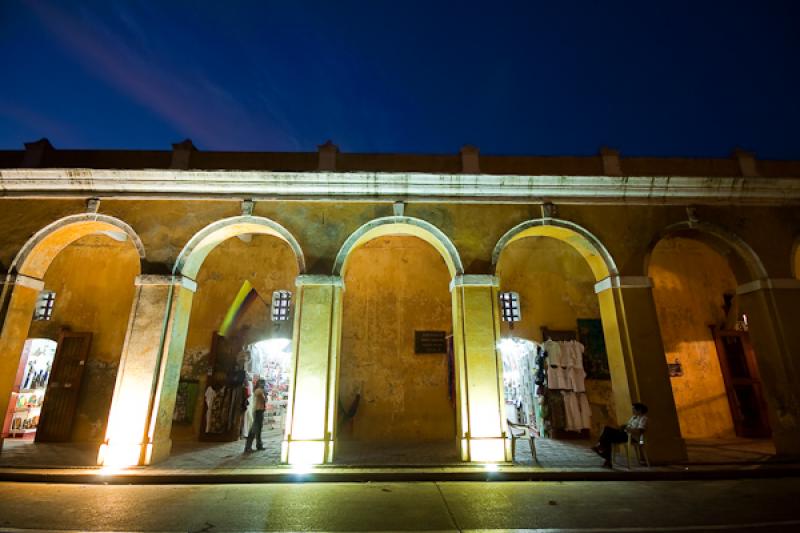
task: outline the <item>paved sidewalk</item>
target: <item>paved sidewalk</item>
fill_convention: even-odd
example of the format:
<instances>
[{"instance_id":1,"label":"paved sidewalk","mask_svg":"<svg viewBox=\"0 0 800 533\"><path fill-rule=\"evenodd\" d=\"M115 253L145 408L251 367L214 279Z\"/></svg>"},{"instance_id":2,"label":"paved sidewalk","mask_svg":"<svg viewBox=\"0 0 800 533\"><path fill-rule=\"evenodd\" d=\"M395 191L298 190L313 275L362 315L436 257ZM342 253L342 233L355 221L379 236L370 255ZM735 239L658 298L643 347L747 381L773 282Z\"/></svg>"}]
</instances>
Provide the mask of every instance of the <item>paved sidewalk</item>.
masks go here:
<instances>
[{"instance_id":1,"label":"paved sidewalk","mask_svg":"<svg viewBox=\"0 0 800 533\"><path fill-rule=\"evenodd\" d=\"M536 441L538 463L533 462L527 440L518 444L515 464L487 466L460 463L449 445L433 444L362 449L344 444L337 464L315 467L312 473L298 473L297 469L280 464L280 430L264 430L265 450L245 454L243 441L224 443L175 443L171 458L157 465L127 469L112 476L94 465L95 448L77 444L40 444L6 441L0 460L0 478L5 480L118 483L210 483L294 481L437 480L451 479L470 480L495 479L588 479L605 480L628 479L710 479L796 475L800 474L800 463L785 463L774 460L774 448L771 441L739 439L687 442L688 463L648 468L634 464L629 471L624 457L617 457L613 472L601 467L602 460L590 450L590 441L564 441L540 439Z\"/></svg>"}]
</instances>

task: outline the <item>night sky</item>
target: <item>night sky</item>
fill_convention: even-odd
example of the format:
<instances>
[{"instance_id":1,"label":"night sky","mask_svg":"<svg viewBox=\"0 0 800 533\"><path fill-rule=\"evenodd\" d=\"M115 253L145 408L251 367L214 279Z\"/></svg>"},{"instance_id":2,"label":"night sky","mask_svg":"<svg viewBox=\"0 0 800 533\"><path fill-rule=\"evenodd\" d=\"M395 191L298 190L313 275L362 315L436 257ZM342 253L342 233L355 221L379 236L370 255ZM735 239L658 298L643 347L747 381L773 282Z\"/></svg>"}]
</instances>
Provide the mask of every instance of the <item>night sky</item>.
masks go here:
<instances>
[{"instance_id":1,"label":"night sky","mask_svg":"<svg viewBox=\"0 0 800 533\"><path fill-rule=\"evenodd\" d=\"M22 143L47 136L57 148L129 148L170 149L170 144L189 137L200 150L312 151L329 138L347 152L456 153L463 144L474 144L485 154L596 154L602 145L618 148L623 155L675 155L728 157L736 145L756 152L760 158L800 159L800 1L709 1L461 2L407 1L321 2L1 1L0 6L0 149L22 149Z\"/></svg>"}]
</instances>

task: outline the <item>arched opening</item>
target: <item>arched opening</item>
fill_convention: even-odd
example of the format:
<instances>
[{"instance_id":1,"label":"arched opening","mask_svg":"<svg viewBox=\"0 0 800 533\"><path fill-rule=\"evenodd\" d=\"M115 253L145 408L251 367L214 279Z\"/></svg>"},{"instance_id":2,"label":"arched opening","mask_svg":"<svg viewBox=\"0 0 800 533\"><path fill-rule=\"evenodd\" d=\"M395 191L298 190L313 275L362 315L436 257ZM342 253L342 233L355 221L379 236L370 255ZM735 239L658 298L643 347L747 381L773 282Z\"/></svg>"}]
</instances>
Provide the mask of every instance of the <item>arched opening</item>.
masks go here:
<instances>
[{"instance_id":1,"label":"arched opening","mask_svg":"<svg viewBox=\"0 0 800 533\"><path fill-rule=\"evenodd\" d=\"M182 468L200 464L210 466L245 467L278 463L288 398L292 339L292 310L296 279L304 267L302 252L293 237L275 222L257 217L238 217L212 224L193 238L184 250L176 266L176 272L196 280L197 288L192 300L171 431L172 453L162 466ZM262 430L256 438L257 401L256 387L262 388L265 401ZM254 453L244 453L248 435L252 427L254 432L251 447Z\"/></svg>"},{"instance_id":2,"label":"arched opening","mask_svg":"<svg viewBox=\"0 0 800 533\"><path fill-rule=\"evenodd\" d=\"M756 353L750 340L748 316L739 303L737 287L754 279L767 278L758 260L746 244L721 232L681 226L672 228L659 238L649 254L646 269L653 283L653 294L681 431L693 459L698 459L711 444L717 451L721 443L757 457L773 454L767 408L760 379Z\"/></svg>"},{"instance_id":3,"label":"arched opening","mask_svg":"<svg viewBox=\"0 0 800 533\"><path fill-rule=\"evenodd\" d=\"M27 430L20 435L5 432L1 464L28 465L94 465L98 447L103 439L134 293L134 280L139 273L143 248L138 238L128 226L118 220L100 215L76 215L57 222L36 234L23 248L12 265L12 273L18 281L8 298L1 342L4 351L20 354L3 370L4 394L10 403L6 412Z\"/></svg>"},{"instance_id":4,"label":"arched opening","mask_svg":"<svg viewBox=\"0 0 800 533\"><path fill-rule=\"evenodd\" d=\"M454 274L461 271L461 263L449 240L408 219L376 225L368 225L348 240L337 260L337 269L344 281L343 309L339 375L339 404L336 461L344 463L389 463L394 464L445 463L459 460L456 439L456 394L451 335L453 315L449 285Z\"/></svg>"},{"instance_id":5,"label":"arched opening","mask_svg":"<svg viewBox=\"0 0 800 533\"><path fill-rule=\"evenodd\" d=\"M499 242L494 255L495 269L500 282L501 300L517 302L519 314L502 313L500 350L503 357L506 413L512 433L525 426L534 426L538 462L547 466L597 466L598 460L589 448L606 425L616 425L614 398L600 307L594 284L617 272L610 257L592 235L567 221L529 221L512 230ZM515 463L532 464L531 443L524 439L515 446Z\"/></svg>"}]
</instances>

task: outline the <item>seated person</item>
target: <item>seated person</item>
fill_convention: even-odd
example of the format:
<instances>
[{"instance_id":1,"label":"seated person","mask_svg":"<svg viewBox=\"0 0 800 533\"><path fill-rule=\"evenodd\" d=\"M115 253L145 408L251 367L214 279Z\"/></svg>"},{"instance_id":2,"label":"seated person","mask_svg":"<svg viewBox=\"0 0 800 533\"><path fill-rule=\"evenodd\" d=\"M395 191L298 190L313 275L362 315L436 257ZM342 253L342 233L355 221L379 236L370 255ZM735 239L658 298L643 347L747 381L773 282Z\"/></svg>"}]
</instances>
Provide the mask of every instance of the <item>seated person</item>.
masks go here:
<instances>
[{"instance_id":1,"label":"seated person","mask_svg":"<svg viewBox=\"0 0 800 533\"><path fill-rule=\"evenodd\" d=\"M638 440L646 428L647 424L647 414L648 410L647 406L641 403L635 403L632 405L633 415L627 422L627 423L619 428L605 427L600 437L598 442L592 449L605 459L603 466L609 468L612 466L611 461L612 445L618 443L623 443L627 442L629 437Z\"/></svg>"}]
</instances>

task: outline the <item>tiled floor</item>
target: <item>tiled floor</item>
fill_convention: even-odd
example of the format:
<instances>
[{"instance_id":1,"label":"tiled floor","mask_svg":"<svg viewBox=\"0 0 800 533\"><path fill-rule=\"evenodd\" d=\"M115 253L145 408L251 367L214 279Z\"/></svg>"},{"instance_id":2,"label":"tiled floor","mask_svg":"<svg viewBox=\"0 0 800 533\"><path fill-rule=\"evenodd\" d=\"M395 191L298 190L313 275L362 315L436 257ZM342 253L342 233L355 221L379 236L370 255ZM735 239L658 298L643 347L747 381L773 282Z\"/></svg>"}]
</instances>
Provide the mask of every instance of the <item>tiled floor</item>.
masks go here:
<instances>
[{"instance_id":1,"label":"tiled floor","mask_svg":"<svg viewBox=\"0 0 800 533\"><path fill-rule=\"evenodd\" d=\"M281 430L266 429L263 434L265 450L244 453L244 441L224 443L174 442L171 457L157 466L164 469L219 469L238 468L247 469L262 468L278 464L280 459ZM359 448L351 444L341 443L337 464L382 466L458 464L457 451L448 444L405 445ZM0 455L0 467L82 467L95 465L96 447L79 444L38 444L7 439ZM687 441L689 463L715 465L767 462L772 458L775 452L772 442L768 440L734 439ZM568 441L537 439L536 444L538 463L545 468L568 469L589 469L600 468L602 460L590 450L591 442L582 440ZM518 441L515 463L527 466L533 465L528 441ZM617 456L616 462L621 465L625 458Z\"/></svg>"}]
</instances>

